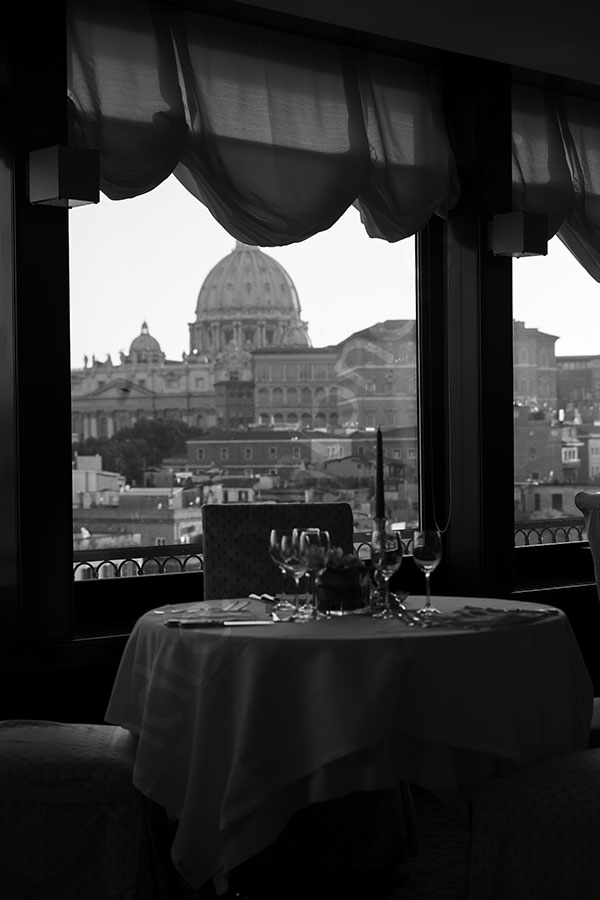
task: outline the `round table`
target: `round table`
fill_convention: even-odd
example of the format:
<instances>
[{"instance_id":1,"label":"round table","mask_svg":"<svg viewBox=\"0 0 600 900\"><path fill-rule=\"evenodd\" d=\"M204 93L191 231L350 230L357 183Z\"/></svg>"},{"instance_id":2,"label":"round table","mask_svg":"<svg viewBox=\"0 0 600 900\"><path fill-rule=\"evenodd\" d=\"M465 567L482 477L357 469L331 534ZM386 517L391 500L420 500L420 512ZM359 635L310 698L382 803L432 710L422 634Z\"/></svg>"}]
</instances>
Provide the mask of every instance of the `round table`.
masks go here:
<instances>
[{"instance_id":1,"label":"round table","mask_svg":"<svg viewBox=\"0 0 600 900\"><path fill-rule=\"evenodd\" d=\"M437 791L454 792L466 798L492 776L541 758L582 749L587 745L592 706L592 684L568 620L563 613L508 627L471 629L456 627L422 629L398 620L382 621L358 615L307 623L191 629L164 627L165 614L151 610L138 620L125 647L105 718L140 735L134 774L134 784L179 822L171 854L176 866L191 884L199 887L209 878L218 879L275 841L292 814L309 804L363 790L378 790L406 781ZM506 601L435 597L435 605L448 612L469 605L504 608ZM408 605L418 607L424 598L411 597ZM540 609L537 605L519 604L521 608Z\"/></svg>"}]
</instances>

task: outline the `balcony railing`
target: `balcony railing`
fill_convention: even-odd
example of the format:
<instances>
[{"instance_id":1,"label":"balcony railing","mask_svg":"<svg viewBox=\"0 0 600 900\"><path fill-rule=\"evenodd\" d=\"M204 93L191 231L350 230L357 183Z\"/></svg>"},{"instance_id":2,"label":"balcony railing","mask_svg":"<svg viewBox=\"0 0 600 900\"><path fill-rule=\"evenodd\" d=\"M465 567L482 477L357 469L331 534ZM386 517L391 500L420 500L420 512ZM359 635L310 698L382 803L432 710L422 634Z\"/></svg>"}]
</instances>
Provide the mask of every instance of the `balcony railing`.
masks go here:
<instances>
[{"instance_id":1,"label":"balcony railing","mask_svg":"<svg viewBox=\"0 0 600 900\"><path fill-rule=\"evenodd\" d=\"M587 540L585 533L585 524L582 517L564 517L558 518L532 520L520 523L515 523L514 533L515 539L515 546L530 546L544 544L564 543Z\"/></svg>"},{"instance_id":2,"label":"balcony railing","mask_svg":"<svg viewBox=\"0 0 600 900\"><path fill-rule=\"evenodd\" d=\"M82 550L73 552L74 580L79 581L100 578L132 577L136 576L199 571L203 570L203 560L200 544L150 546L111 547L104 550Z\"/></svg>"},{"instance_id":3,"label":"balcony railing","mask_svg":"<svg viewBox=\"0 0 600 900\"><path fill-rule=\"evenodd\" d=\"M190 544L181 545L112 547L101 550L82 550L73 552L74 580L79 581L107 578L120 578L169 573L196 572L203 570L202 544ZM586 541L585 525L582 517L566 517L558 519L538 520L515 524L514 539L515 547ZM365 559L369 554L369 534L362 531L354 534L354 551ZM411 553L411 539L407 536L403 538L406 553Z\"/></svg>"}]
</instances>

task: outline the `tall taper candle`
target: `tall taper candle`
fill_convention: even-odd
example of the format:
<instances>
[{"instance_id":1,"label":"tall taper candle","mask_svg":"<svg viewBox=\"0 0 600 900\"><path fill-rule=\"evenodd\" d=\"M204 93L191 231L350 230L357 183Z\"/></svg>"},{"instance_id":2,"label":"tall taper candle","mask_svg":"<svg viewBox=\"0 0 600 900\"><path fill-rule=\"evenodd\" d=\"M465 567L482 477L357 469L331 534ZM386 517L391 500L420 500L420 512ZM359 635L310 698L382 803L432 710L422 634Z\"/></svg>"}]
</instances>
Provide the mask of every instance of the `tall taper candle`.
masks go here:
<instances>
[{"instance_id":1,"label":"tall taper candle","mask_svg":"<svg viewBox=\"0 0 600 900\"><path fill-rule=\"evenodd\" d=\"M375 519L381 519L385 518L384 483L383 452L382 435L379 427L377 433L376 458L376 474L375 497Z\"/></svg>"}]
</instances>

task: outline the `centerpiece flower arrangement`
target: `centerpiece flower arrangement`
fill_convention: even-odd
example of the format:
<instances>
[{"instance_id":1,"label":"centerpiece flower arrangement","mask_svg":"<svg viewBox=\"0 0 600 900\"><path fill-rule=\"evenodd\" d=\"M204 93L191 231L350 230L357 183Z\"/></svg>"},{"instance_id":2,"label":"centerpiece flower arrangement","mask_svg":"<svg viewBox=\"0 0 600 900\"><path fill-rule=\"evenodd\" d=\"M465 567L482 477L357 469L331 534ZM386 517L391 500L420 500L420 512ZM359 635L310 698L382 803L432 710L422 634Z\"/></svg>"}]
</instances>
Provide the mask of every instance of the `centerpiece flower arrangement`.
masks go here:
<instances>
[{"instance_id":1,"label":"centerpiece flower arrangement","mask_svg":"<svg viewBox=\"0 0 600 900\"><path fill-rule=\"evenodd\" d=\"M364 608L368 606L371 577L369 568L364 560L353 554L347 554L339 546L324 551L319 548L314 548L320 555L316 578L317 596L320 608L335 614L342 614Z\"/></svg>"}]
</instances>

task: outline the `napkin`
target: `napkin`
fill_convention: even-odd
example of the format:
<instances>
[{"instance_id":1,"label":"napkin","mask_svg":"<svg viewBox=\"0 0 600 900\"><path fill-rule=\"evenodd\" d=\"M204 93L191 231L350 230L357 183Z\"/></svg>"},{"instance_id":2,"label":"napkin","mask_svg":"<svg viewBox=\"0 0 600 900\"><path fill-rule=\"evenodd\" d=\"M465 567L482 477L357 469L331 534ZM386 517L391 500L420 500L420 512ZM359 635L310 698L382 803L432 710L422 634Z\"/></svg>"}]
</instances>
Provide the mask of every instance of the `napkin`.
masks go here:
<instances>
[{"instance_id":1,"label":"napkin","mask_svg":"<svg viewBox=\"0 0 600 900\"><path fill-rule=\"evenodd\" d=\"M178 611L174 611L165 617L164 624L169 627L207 627L211 626L226 627L230 625L253 624L273 624L272 618L246 609L225 608L222 606L198 605Z\"/></svg>"},{"instance_id":2,"label":"napkin","mask_svg":"<svg viewBox=\"0 0 600 900\"><path fill-rule=\"evenodd\" d=\"M524 609L519 607L502 609L467 605L456 610L433 615L417 622L424 627L461 627L474 629L506 627L539 621L559 614L559 610L551 608Z\"/></svg>"}]
</instances>

